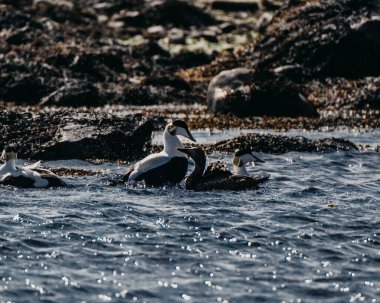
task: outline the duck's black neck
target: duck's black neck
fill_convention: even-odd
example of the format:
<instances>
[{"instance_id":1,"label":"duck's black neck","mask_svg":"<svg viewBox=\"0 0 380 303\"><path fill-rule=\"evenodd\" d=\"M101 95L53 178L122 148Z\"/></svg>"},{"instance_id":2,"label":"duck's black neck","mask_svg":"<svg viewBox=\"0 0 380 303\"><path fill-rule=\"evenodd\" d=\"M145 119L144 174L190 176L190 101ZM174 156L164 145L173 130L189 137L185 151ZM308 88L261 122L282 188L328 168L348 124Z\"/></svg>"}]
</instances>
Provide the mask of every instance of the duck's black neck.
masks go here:
<instances>
[{"instance_id":1,"label":"duck's black neck","mask_svg":"<svg viewBox=\"0 0 380 303\"><path fill-rule=\"evenodd\" d=\"M188 177L186 180L186 189L194 189L198 186L201 181L206 165L206 157L204 153L205 152L203 152L198 159L194 160L195 164L195 167L193 171Z\"/></svg>"}]
</instances>

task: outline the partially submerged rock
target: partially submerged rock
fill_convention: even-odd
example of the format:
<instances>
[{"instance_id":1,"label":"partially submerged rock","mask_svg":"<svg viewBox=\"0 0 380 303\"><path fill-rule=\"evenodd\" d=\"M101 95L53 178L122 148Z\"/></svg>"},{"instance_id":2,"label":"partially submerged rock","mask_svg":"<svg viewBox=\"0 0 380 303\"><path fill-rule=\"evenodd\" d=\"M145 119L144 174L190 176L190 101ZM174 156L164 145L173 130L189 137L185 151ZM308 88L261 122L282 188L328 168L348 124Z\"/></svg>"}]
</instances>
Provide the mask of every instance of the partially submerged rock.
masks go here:
<instances>
[{"instance_id":1,"label":"partially submerged rock","mask_svg":"<svg viewBox=\"0 0 380 303\"><path fill-rule=\"evenodd\" d=\"M43 160L72 159L100 159L132 161L145 156L144 147L150 142L153 129L153 122L138 114L127 116L122 118L105 114L82 112L70 113L61 111L53 114L41 114L36 116L2 111L0 115L2 137L0 141L0 145L9 144L17 144L19 151L19 157Z\"/></svg>"},{"instance_id":2,"label":"partially submerged rock","mask_svg":"<svg viewBox=\"0 0 380 303\"><path fill-rule=\"evenodd\" d=\"M249 134L235 138L234 139L221 141L214 144L205 146L206 151L216 151L233 153L236 149L247 148L251 149L254 151L267 153L280 154L293 151L302 152L325 152L341 150L343 151L352 150L358 150L358 147L350 141L338 138L328 138L313 140L301 136L291 137L280 135Z\"/></svg>"}]
</instances>

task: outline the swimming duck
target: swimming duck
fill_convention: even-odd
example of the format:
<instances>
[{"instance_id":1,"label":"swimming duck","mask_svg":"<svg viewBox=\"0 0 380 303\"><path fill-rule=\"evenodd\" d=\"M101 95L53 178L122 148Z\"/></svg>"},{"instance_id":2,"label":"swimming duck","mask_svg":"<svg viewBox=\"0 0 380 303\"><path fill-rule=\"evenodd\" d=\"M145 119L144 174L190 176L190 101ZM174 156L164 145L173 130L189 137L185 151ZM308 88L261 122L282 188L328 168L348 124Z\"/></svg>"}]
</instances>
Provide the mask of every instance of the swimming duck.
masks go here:
<instances>
[{"instance_id":1,"label":"swimming duck","mask_svg":"<svg viewBox=\"0 0 380 303\"><path fill-rule=\"evenodd\" d=\"M150 155L133 165L126 174L123 179L124 182L133 181L144 181L146 186L151 186L158 187L166 185L174 185L182 181L187 173L188 165L188 158L186 154L178 150L178 148L183 148L183 145L177 136L182 136L187 138L196 143L196 141L189 130L187 124L181 120L176 120L173 122L168 124L165 129L163 136L164 142L164 148L161 152Z\"/></svg>"},{"instance_id":2,"label":"swimming duck","mask_svg":"<svg viewBox=\"0 0 380 303\"><path fill-rule=\"evenodd\" d=\"M203 191L208 190L238 190L255 189L261 183L268 180L269 176L257 176L253 177L234 174L223 168L221 169L217 167L212 168L212 165L207 168L206 173L204 173L206 165L206 156L203 150L199 148L178 148L178 150L190 156L195 161L195 167L193 172L187 177L185 185L187 190Z\"/></svg>"},{"instance_id":3,"label":"swimming duck","mask_svg":"<svg viewBox=\"0 0 380 303\"><path fill-rule=\"evenodd\" d=\"M261 159L254 155L250 149L240 149L235 152L234 156L233 161L232 161L235 174L245 176L250 176L246 168L246 164L251 163L255 164L256 163L264 163L265 161Z\"/></svg>"},{"instance_id":4,"label":"swimming duck","mask_svg":"<svg viewBox=\"0 0 380 303\"><path fill-rule=\"evenodd\" d=\"M59 187L67 187L68 185L56 175L50 171L45 169L40 168L40 161L32 165L26 166L20 168L16 166L17 153L15 152L14 147L6 146L2 152L1 159L5 161L3 165L0 168L0 184L14 186L24 188L36 188Z\"/></svg>"}]
</instances>

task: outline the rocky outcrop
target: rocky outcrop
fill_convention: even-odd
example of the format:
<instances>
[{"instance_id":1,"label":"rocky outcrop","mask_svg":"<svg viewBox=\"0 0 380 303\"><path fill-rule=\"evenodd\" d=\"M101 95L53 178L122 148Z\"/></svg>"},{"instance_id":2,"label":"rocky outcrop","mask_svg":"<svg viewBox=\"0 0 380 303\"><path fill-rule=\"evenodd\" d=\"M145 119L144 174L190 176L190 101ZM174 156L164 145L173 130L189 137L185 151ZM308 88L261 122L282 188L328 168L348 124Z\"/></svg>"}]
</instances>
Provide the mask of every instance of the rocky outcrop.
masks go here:
<instances>
[{"instance_id":1,"label":"rocky outcrop","mask_svg":"<svg viewBox=\"0 0 380 303\"><path fill-rule=\"evenodd\" d=\"M250 80L246 79L236 90L233 85L241 82L242 72L225 71L216 76L210 83L208 96L209 110L214 113L230 113L242 116L262 115L283 116L317 116L315 108L323 110L327 107L323 95L316 98L314 89L325 86L327 82L338 83L342 81L330 80L337 77L349 79L357 89L343 95L352 110L360 110L364 107L376 109L377 107L372 95L379 95L380 88L375 89L380 75L380 22L380 2L375 0L364 1L356 0L324 0L300 1L294 0L281 7L274 16L271 23L266 26L254 47L247 48L240 61L240 65L252 71ZM361 83L364 76L370 90L359 90L364 87ZM332 91L342 91L338 84ZM359 100L354 96L360 96ZM335 101L331 98L330 103Z\"/></svg>"},{"instance_id":2,"label":"rocky outcrop","mask_svg":"<svg viewBox=\"0 0 380 303\"><path fill-rule=\"evenodd\" d=\"M131 115L122 118L105 114L85 112L68 113L61 111L54 113L45 113L35 116L29 113L20 113L1 111L0 116L1 130L2 136L0 144L15 144L19 151L19 157L43 160L72 159L100 159L132 161L145 156L144 146L150 142L153 129L153 122L140 115Z\"/></svg>"},{"instance_id":3,"label":"rocky outcrop","mask_svg":"<svg viewBox=\"0 0 380 303\"><path fill-rule=\"evenodd\" d=\"M269 115L272 116L286 116L290 117L301 116L313 117L318 116L317 112L302 93L299 92L296 87L283 82L277 81L260 82L255 83L253 71L245 68L238 68L236 69L224 71L217 75L209 84L207 98L209 111L214 114L223 113L221 114L231 113L241 117Z\"/></svg>"},{"instance_id":4,"label":"rocky outcrop","mask_svg":"<svg viewBox=\"0 0 380 303\"><path fill-rule=\"evenodd\" d=\"M246 148L252 149L254 151L267 153L280 154L293 151L302 152L328 152L340 150L344 151L353 150L358 150L358 147L353 143L347 140L336 138L329 138L313 140L301 136L291 137L279 135L250 134L234 138L235 139L221 141L215 144L204 146L207 151L233 152L237 149Z\"/></svg>"},{"instance_id":5,"label":"rocky outcrop","mask_svg":"<svg viewBox=\"0 0 380 303\"><path fill-rule=\"evenodd\" d=\"M257 69L257 77L266 78L273 69L289 65L298 65L300 76L307 77L319 77L338 76L349 77L380 76L380 59L378 54L380 50L379 23L376 19L380 12L380 5L378 0L361 1L357 0L313 0L306 3L302 1L290 1L287 6L281 8L263 34L262 38L258 41L252 54L252 63Z\"/></svg>"}]
</instances>

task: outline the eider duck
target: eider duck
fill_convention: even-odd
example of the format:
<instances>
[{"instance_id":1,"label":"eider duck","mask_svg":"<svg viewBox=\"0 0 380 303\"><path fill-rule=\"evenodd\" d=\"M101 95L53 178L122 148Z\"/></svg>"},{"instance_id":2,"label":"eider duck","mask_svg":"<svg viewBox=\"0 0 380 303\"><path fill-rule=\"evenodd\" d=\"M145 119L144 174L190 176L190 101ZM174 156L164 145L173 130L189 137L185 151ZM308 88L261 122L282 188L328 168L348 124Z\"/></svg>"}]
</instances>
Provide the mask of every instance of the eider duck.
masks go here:
<instances>
[{"instance_id":1,"label":"eider duck","mask_svg":"<svg viewBox=\"0 0 380 303\"><path fill-rule=\"evenodd\" d=\"M240 149L235 152L234 156L233 161L232 161L235 174L245 176L250 176L246 168L246 164L251 163L255 164L256 163L265 163L265 161L261 159L254 155L250 149Z\"/></svg>"},{"instance_id":2,"label":"eider duck","mask_svg":"<svg viewBox=\"0 0 380 303\"><path fill-rule=\"evenodd\" d=\"M188 156L177 149L184 147L177 136L182 136L187 138L196 143L196 141L189 130L187 124L181 120L176 120L173 122L168 124L165 129L163 136L164 142L164 148L161 152L150 155L132 166L126 174L123 179L124 182L137 181L144 181L146 186L153 187L159 187L167 185L174 185L180 183L184 178L187 172L188 166Z\"/></svg>"},{"instance_id":3,"label":"eider duck","mask_svg":"<svg viewBox=\"0 0 380 303\"><path fill-rule=\"evenodd\" d=\"M21 167L22 168L17 167L15 162L17 158L17 154L13 147L6 146L0 158L6 162L0 167L0 184L13 186L23 188L38 188L61 187L68 187L68 185L56 175L50 171L45 169L39 168L41 162L38 162L32 165Z\"/></svg>"},{"instance_id":4,"label":"eider duck","mask_svg":"<svg viewBox=\"0 0 380 303\"><path fill-rule=\"evenodd\" d=\"M236 190L257 189L257 185L269 179L269 176L257 176L253 177L234 174L227 170L222 168L210 169L212 165L208 167L208 170L204 173L206 165L206 156L203 150L199 148L179 148L179 151L187 154L194 160L195 164L194 171L186 178L185 188L188 190L200 191L213 190Z\"/></svg>"}]
</instances>

